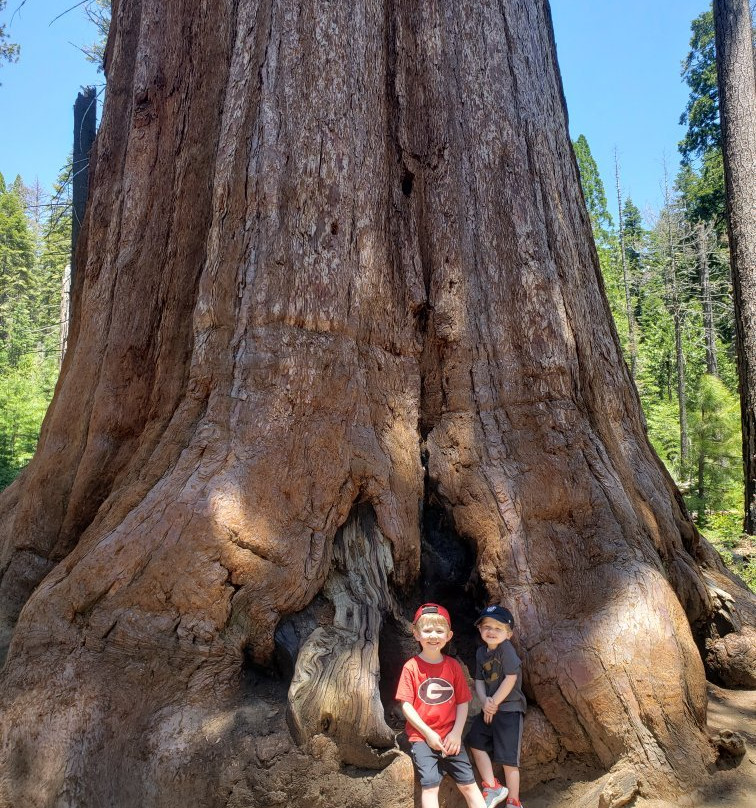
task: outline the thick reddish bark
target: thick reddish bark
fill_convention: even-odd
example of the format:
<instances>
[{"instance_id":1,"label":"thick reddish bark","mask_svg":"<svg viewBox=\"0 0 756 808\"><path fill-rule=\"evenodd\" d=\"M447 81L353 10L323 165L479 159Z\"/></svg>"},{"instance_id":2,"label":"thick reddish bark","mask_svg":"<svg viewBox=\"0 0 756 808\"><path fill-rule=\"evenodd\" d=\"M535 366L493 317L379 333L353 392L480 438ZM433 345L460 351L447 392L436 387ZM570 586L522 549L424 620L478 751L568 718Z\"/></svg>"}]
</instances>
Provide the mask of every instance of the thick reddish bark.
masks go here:
<instances>
[{"instance_id":1,"label":"thick reddish bark","mask_svg":"<svg viewBox=\"0 0 756 808\"><path fill-rule=\"evenodd\" d=\"M744 530L756 534L756 218L756 102L756 70L754 66L753 30L749 0L716 0L713 5L715 28L718 82L730 249L734 295L739 381L742 419L745 490L745 511Z\"/></svg>"},{"instance_id":2,"label":"thick reddish bark","mask_svg":"<svg viewBox=\"0 0 756 808\"><path fill-rule=\"evenodd\" d=\"M121 1L109 45L109 88L81 254L78 324L34 462L2 499L4 619L11 643L3 678L1 797L11 804L52 805L61 794L80 804L234 806L254 804L405 806L413 793L409 760L391 748L390 694L408 643L405 619L422 596L443 596L451 608L464 657L475 607L494 599L514 609L529 698L526 761L545 777L565 755L605 769L631 763L642 781L661 788L701 775L712 754L704 733L704 668L689 624L704 647L712 624L736 641L754 606L689 523L675 489L646 441L639 406L610 321L571 151L546 2L393 3L227 2L212 12L187 2ZM718 655L722 678L753 661ZM342 774L344 762L373 769L363 778Z\"/></svg>"}]
</instances>

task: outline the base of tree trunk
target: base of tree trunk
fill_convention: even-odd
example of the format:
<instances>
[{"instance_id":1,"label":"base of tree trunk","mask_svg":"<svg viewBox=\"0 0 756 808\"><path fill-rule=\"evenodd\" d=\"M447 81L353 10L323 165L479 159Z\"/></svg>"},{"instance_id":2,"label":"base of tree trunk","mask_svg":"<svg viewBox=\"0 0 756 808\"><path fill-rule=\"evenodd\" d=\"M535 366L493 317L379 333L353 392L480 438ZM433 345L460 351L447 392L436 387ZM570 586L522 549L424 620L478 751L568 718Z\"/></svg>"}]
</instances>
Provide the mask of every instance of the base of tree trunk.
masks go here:
<instances>
[{"instance_id":1,"label":"base of tree trunk","mask_svg":"<svg viewBox=\"0 0 756 808\"><path fill-rule=\"evenodd\" d=\"M338 740L318 732L299 747L293 738L286 718L286 679L250 665L238 690L216 703L186 703L153 712L148 700L134 705L106 681L74 684L63 671L55 683L56 705L40 702L35 682L6 709L1 739L15 738L13 752L5 757L0 788L0 806L41 808L60 804L62 798L70 806L113 805L122 808L266 808L273 805L294 808L408 808L419 803L419 793L406 741L400 737L393 759L380 770L346 763ZM598 805L626 805L635 794L674 801L705 780L705 774L681 784L668 770L655 773L637 759L618 762L609 773L562 748L552 727L537 707L528 710L523 746L523 791L554 779L581 784L570 804L594 808ZM464 808L464 802L447 777L441 791L444 808ZM565 805L562 794L538 801L540 806ZM79 747L73 756L62 744L65 739ZM37 773L34 781L26 777L31 768ZM397 727L397 716L387 716L390 723Z\"/></svg>"}]
</instances>

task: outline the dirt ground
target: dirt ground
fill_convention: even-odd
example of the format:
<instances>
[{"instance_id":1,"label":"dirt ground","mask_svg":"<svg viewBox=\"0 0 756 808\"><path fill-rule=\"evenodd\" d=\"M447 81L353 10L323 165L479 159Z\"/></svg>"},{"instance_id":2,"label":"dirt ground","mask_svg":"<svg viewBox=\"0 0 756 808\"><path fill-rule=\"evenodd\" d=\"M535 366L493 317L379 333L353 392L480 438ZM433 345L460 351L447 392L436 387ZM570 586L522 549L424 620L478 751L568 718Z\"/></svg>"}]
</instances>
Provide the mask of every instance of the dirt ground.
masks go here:
<instances>
[{"instance_id":1,"label":"dirt ground","mask_svg":"<svg viewBox=\"0 0 756 808\"><path fill-rule=\"evenodd\" d=\"M732 806L732 808L753 808L756 804L756 690L725 690L709 684L708 728L711 735L723 730L730 730L741 735L746 743L746 753L733 768L720 770L699 793L692 796L694 800L689 805L702 808Z\"/></svg>"},{"instance_id":2,"label":"dirt ground","mask_svg":"<svg viewBox=\"0 0 756 808\"><path fill-rule=\"evenodd\" d=\"M523 804L528 808L618 808L626 805L635 808L741 808L756 808L756 690L726 690L709 683L708 729L711 736L727 730L738 733L746 743L745 755L737 759L720 758L719 768L703 786L674 802L645 798L634 792L632 777L616 778L612 784L610 774L596 781L587 772L584 780L553 781L537 787L523 796Z\"/></svg>"},{"instance_id":3,"label":"dirt ground","mask_svg":"<svg viewBox=\"0 0 756 808\"><path fill-rule=\"evenodd\" d=\"M197 727L196 745L187 745L200 751L188 770L206 770L217 756L229 762L217 783L226 799L202 804L225 804L229 808L273 808L278 805L299 808L420 808L420 793L408 755L402 755L381 772L344 766L335 743L325 735L317 735L302 749L293 743L282 706L286 698L285 684L256 669L249 671L249 690L245 709L219 713L215 721L203 716ZM523 768L523 803L526 808L756 808L756 690L725 690L709 684L708 731L713 738L724 731L738 732L746 744L745 754L728 762L724 757L701 787L673 801L650 798L635 772L627 768L606 773L593 770L561 769L558 778L528 789L525 779L528 772ZM196 805L197 780L191 776L180 782L174 777L171 788L177 805ZM464 808L464 801L448 777L442 786L441 805L450 808Z\"/></svg>"}]
</instances>

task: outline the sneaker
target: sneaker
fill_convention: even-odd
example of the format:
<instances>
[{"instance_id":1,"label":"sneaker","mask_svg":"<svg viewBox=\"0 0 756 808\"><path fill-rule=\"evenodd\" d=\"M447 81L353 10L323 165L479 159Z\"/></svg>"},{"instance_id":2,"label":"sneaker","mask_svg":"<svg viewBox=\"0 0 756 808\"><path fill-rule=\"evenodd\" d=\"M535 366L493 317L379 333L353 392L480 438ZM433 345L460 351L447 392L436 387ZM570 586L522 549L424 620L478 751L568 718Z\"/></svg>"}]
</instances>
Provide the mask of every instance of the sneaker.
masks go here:
<instances>
[{"instance_id":1,"label":"sneaker","mask_svg":"<svg viewBox=\"0 0 756 808\"><path fill-rule=\"evenodd\" d=\"M492 808L499 805L505 801L508 793L508 789L496 780L494 786L490 786L484 783L482 791L486 807L487 808Z\"/></svg>"},{"instance_id":2,"label":"sneaker","mask_svg":"<svg viewBox=\"0 0 756 808\"><path fill-rule=\"evenodd\" d=\"M508 800L507 798L506 806L511 806L514 808L523 808L522 803L518 800L513 799L515 798L509 798Z\"/></svg>"}]
</instances>

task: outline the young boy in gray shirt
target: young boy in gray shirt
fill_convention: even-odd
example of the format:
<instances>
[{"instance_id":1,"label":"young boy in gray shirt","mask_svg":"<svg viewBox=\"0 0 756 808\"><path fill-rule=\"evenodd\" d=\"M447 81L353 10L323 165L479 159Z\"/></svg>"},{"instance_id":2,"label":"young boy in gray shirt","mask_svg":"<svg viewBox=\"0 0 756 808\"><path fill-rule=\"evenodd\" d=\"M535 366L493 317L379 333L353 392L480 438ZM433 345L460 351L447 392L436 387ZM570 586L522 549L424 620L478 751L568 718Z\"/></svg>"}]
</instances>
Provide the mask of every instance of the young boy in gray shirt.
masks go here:
<instances>
[{"instance_id":1,"label":"young boy in gray shirt","mask_svg":"<svg viewBox=\"0 0 756 808\"><path fill-rule=\"evenodd\" d=\"M483 794L487 808L492 808L504 802L509 806L521 806L519 798L520 775L519 770L523 720L527 704L522 689L521 662L510 641L513 633L514 619L510 611L500 605L491 605L482 611L476 623L484 643L478 650L476 656L475 689L483 705L483 710L475 719L466 739L471 749L475 763L483 780ZM505 787L495 778L493 763L503 765Z\"/></svg>"}]
</instances>

